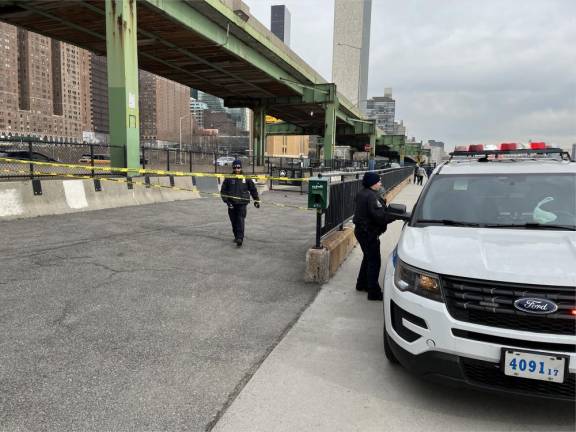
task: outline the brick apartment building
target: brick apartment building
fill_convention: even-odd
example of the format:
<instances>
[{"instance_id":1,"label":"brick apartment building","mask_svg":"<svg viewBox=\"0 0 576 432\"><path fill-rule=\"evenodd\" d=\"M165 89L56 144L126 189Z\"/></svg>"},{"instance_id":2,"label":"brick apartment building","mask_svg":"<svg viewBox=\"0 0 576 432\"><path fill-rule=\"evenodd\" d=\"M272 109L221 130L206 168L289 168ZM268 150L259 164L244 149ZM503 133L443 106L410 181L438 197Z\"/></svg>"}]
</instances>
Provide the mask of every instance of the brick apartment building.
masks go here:
<instances>
[{"instance_id":1,"label":"brick apartment building","mask_svg":"<svg viewBox=\"0 0 576 432\"><path fill-rule=\"evenodd\" d=\"M0 133L25 135L30 134L45 135L54 139L66 139L72 141L82 140L84 130L91 130L92 126L90 106L90 53L82 49L0 22Z\"/></svg>"}]
</instances>

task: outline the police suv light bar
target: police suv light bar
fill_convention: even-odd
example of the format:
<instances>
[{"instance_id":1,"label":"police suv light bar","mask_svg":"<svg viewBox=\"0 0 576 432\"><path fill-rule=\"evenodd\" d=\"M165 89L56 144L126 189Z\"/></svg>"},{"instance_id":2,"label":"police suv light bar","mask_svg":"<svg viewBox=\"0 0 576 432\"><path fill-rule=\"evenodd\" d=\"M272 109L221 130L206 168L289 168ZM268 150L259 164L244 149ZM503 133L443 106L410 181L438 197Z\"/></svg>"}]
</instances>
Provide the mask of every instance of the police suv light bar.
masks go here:
<instances>
[{"instance_id":1,"label":"police suv light bar","mask_svg":"<svg viewBox=\"0 0 576 432\"><path fill-rule=\"evenodd\" d=\"M482 144L474 144L467 146L456 146L454 151L449 153L451 161L454 157L465 157L466 159L475 158L483 158L486 160L525 159L531 159L545 157L551 158L558 157L563 160L571 161L569 153L562 149L549 147L543 142L533 142L529 144L529 148L522 148L516 143L501 143L496 150L493 145L485 146Z\"/></svg>"}]
</instances>

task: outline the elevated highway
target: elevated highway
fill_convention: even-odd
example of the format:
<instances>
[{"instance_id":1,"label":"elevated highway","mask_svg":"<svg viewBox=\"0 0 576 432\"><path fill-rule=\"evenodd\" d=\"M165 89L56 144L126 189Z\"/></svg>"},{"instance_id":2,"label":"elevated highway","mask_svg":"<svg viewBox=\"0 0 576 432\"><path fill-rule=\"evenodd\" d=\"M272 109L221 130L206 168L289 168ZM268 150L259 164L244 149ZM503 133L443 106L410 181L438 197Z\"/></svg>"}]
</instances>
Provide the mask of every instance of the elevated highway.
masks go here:
<instances>
[{"instance_id":1,"label":"elevated highway","mask_svg":"<svg viewBox=\"0 0 576 432\"><path fill-rule=\"evenodd\" d=\"M70 43L108 57L109 112L111 142L124 146L126 151L119 150L112 153L113 166L137 168L139 158L138 68L142 69L222 98L228 107L247 107L254 110L252 144L259 161L263 160L266 134L315 134L323 136L324 159L331 159L336 141L371 145L374 152L378 131L373 120L365 119L360 111L336 89L336 85L325 80L251 15L247 6L239 0L88 0L69 2L54 0L0 0L0 20L52 38ZM265 114L282 119L284 123L265 126Z\"/></svg>"}]
</instances>

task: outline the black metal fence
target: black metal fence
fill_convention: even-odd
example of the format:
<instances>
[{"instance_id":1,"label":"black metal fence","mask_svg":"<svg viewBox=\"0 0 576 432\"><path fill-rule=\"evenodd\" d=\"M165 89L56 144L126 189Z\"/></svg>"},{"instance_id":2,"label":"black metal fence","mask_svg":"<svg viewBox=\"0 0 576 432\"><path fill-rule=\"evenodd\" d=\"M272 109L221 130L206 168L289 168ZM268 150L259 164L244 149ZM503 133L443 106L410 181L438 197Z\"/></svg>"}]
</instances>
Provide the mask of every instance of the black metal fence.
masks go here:
<instances>
[{"instance_id":1,"label":"black metal fence","mask_svg":"<svg viewBox=\"0 0 576 432\"><path fill-rule=\"evenodd\" d=\"M118 175L122 173L113 173L97 168L110 166L110 152L117 148L124 151L124 147L100 144L53 142L29 139L0 138L0 180L11 180L27 178L51 178L61 175L100 177ZM150 170L231 173L232 159L239 158L244 162L245 172L258 172L264 171L265 167L257 168L248 157L236 154L224 153L213 151L202 151L187 149L162 148L141 146L140 151L140 167ZM37 164L33 162L42 162L73 165L68 167ZM31 161L29 164L11 162L7 159Z\"/></svg>"},{"instance_id":2,"label":"black metal fence","mask_svg":"<svg viewBox=\"0 0 576 432\"><path fill-rule=\"evenodd\" d=\"M345 223L354 216L356 195L363 188L361 179L363 172L361 173L344 173L339 175L335 182L331 181L330 186L329 208L325 211L323 223L318 224L317 241L317 247L320 247L318 239L325 236L336 229L342 229ZM381 177L382 185L386 191L390 190L412 175L413 171L413 167L406 167L402 168L395 168L377 171ZM334 179L335 175L330 178Z\"/></svg>"},{"instance_id":3,"label":"black metal fence","mask_svg":"<svg viewBox=\"0 0 576 432\"><path fill-rule=\"evenodd\" d=\"M307 192L307 183L300 179L316 176L320 173L324 173L336 171L340 172L357 171L366 170L368 161L356 161L336 159L334 160L318 161L313 159L303 158L273 157L266 158L267 172L271 178L269 181L269 190L278 189L303 193ZM277 180L278 177L285 177L292 180Z\"/></svg>"}]
</instances>

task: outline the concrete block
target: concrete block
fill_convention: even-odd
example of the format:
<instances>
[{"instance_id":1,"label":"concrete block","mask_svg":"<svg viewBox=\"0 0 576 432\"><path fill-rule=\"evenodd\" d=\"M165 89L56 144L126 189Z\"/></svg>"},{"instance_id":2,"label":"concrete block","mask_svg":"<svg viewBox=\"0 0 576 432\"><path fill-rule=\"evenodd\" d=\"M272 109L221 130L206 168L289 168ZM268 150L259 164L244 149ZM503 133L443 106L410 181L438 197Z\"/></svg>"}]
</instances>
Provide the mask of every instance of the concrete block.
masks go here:
<instances>
[{"instance_id":1,"label":"concrete block","mask_svg":"<svg viewBox=\"0 0 576 432\"><path fill-rule=\"evenodd\" d=\"M200 192L215 193L219 193L219 183L217 177L196 177L196 186Z\"/></svg>"},{"instance_id":2,"label":"concrete block","mask_svg":"<svg viewBox=\"0 0 576 432\"><path fill-rule=\"evenodd\" d=\"M306 256L306 260L305 281L308 282L324 283L328 281L330 277L330 252L326 249L308 249Z\"/></svg>"},{"instance_id":3,"label":"concrete block","mask_svg":"<svg viewBox=\"0 0 576 432\"><path fill-rule=\"evenodd\" d=\"M101 191L96 192L93 179L65 180L48 179L41 181L42 195L34 195L31 180L26 180L0 183L0 219L4 220L20 218L60 214L119 207L148 204L199 198L199 194L195 191L179 191L167 188L145 188L143 177L135 177L133 189L129 189L125 179L114 180L105 178L101 179ZM175 185L187 189L193 189L191 177L175 178ZM159 184L170 186L169 178L165 177L151 178L151 184Z\"/></svg>"},{"instance_id":4,"label":"concrete block","mask_svg":"<svg viewBox=\"0 0 576 432\"><path fill-rule=\"evenodd\" d=\"M340 231L335 231L325 238L322 242L324 249L308 249L306 257L305 281L309 282L325 283L333 276L357 243L354 233L353 226L349 226ZM389 204L403 188L408 184L410 179L408 178L401 183L387 192L385 198Z\"/></svg>"},{"instance_id":5,"label":"concrete block","mask_svg":"<svg viewBox=\"0 0 576 432\"><path fill-rule=\"evenodd\" d=\"M344 228L344 230L331 233L323 242L324 247L330 252L330 277L333 276L355 246L357 242L354 233L353 227L349 226Z\"/></svg>"}]
</instances>

